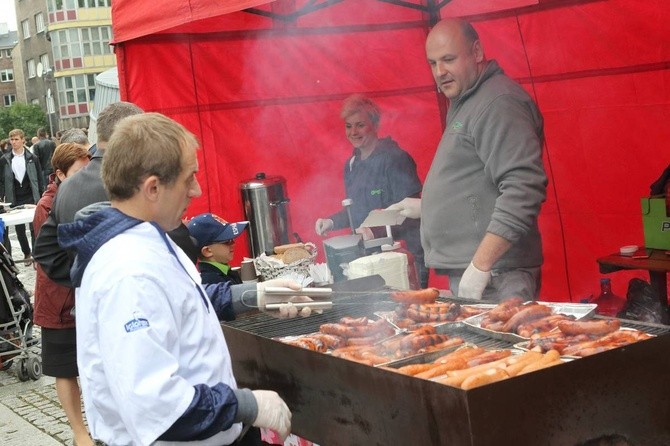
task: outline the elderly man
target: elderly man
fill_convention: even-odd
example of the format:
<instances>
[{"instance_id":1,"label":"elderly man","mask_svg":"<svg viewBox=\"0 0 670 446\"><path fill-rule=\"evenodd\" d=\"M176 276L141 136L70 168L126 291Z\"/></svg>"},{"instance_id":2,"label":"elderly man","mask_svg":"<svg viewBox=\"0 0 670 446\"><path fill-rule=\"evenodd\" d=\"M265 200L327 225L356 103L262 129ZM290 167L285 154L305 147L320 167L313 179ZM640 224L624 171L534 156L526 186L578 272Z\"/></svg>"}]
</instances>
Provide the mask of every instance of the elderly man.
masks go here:
<instances>
[{"instance_id":1,"label":"elderly man","mask_svg":"<svg viewBox=\"0 0 670 446\"><path fill-rule=\"evenodd\" d=\"M468 22L445 18L429 32L426 43L427 58L439 90L449 99L446 127L424 185L422 199L406 199L392 207L409 216L422 217L421 234L427 265L448 276L452 293L462 297L500 300L513 295L535 300L540 290L540 268L543 261L541 240L536 219L546 195L547 180L542 163L543 119L532 99L519 85L506 76L495 60L487 60L477 33Z\"/></svg>"},{"instance_id":2,"label":"elderly man","mask_svg":"<svg viewBox=\"0 0 670 446\"><path fill-rule=\"evenodd\" d=\"M238 389L232 372L230 356L215 312L200 284L199 274L184 252L167 236L167 232L176 228L191 200L202 193L198 181L197 140L183 126L160 114L150 113L129 117L119 123L107 147L102 169L102 178L111 200L111 206L76 222L59 226L59 238L64 248L75 248L78 253L72 272L73 285L77 286L76 301L78 360L87 418L93 437L109 444L173 444L177 442L207 445L222 445L234 443L242 430L242 423L275 429L284 437L289 433L291 413L281 398L273 391Z\"/></svg>"},{"instance_id":3,"label":"elderly man","mask_svg":"<svg viewBox=\"0 0 670 446\"><path fill-rule=\"evenodd\" d=\"M73 128L64 132L61 138L61 143L74 143L86 148L86 149L91 157L95 154L95 150L91 150L93 146L90 142L86 133L81 129L77 128Z\"/></svg>"}]
</instances>

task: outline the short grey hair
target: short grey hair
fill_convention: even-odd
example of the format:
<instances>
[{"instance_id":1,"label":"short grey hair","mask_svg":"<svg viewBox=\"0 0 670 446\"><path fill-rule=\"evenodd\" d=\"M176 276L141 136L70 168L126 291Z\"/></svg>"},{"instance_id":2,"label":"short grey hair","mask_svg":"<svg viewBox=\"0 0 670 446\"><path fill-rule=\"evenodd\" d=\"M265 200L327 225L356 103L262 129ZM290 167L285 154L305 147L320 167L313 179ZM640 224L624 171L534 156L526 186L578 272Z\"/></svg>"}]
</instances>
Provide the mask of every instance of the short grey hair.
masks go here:
<instances>
[{"instance_id":1,"label":"short grey hair","mask_svg":"<svg viewBox=\"0 0 670 446\"><path fill-rule=\"evenodd\" d=\"M143 113L143 110L133 103L121 101L107 105L99 114L96 126L98 141L98 146L101 141L105 143L109 141L116 125L120 121L124 118Z\"/></svg>"},{"instance_id":2,"label":"short grey hair","mask_svg":"<svg viewBox=\"0 0 670 446\"><path fill-rule=\"evenodd\" d=\"M83 145L89 145L89 141L87 136L85 132L78 128L73 128L66 131L62 134L60 142L63 143L73 143Z\"/></svg>"}]
</instances>

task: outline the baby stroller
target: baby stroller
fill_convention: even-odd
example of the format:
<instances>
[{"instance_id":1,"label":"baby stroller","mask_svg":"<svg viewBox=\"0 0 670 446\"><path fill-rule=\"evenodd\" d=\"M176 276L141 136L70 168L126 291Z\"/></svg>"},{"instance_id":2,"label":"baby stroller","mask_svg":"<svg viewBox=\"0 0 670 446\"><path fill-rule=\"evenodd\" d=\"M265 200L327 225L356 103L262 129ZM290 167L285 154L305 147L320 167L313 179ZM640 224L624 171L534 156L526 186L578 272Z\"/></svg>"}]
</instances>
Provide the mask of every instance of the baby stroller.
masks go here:
<instances>
[{"instance_id":1,"label":"baby stroller","mask_svg":"<svg viewBox=\"0 0 670 446\"><path fill-rule=\"evenodd\" d=\"M7 371L15 362L18 367L18 377L20 381L37 380L42 376L42 364L39 349L35 348L39 343L39 339L33 338L32 330L33 326L33 308L30 300L30 296L18 278L18 269L4 246L0 243L0 295L0 336L0 370Z\"/></svg>"}]
</instances>

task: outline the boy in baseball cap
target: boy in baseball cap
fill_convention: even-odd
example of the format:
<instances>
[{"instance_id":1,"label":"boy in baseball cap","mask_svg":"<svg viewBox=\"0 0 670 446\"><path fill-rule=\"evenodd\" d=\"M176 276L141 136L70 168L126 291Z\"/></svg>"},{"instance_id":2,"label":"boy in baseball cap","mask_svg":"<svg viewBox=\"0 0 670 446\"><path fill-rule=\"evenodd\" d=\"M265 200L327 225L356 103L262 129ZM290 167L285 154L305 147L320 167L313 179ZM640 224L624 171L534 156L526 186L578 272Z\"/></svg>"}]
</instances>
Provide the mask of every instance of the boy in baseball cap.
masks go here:
<instances>
[{"instance_id":1,"label":"boy in baseball cap","mask_svg":"<svg viewBox=\"0 0 670 446\"><path fill-rule=\"evenodd\" d=\"M191 235L195 240L200 251L198 265L203 284L226 282L233 284L241 284L242 281L238 272L231 269L229 262L233 259L235 239L240 236L248 224L248 221L230 223L216 215L209 213L204 213L193 218L187 225Z\"/></svg>"}]
</instances>

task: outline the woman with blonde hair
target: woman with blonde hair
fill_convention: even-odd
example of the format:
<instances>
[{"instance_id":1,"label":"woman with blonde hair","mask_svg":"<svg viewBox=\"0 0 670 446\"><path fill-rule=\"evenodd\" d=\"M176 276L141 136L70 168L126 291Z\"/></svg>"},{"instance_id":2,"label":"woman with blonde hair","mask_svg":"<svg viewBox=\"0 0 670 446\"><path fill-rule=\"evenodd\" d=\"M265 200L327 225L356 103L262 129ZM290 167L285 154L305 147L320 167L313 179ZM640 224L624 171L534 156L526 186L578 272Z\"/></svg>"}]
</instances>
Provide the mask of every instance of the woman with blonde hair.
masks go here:
<instances>
[{"instance_id":1,"label":"woman with blonde hair","mask_svg":"<svg viewBox=\"0 0 670 446\"><path fill-rule=\"evenodd\" d=\"M376 103L366 96L356 94L344 99L340 115L344 122L345 135L353 148L352 155L344 164L344 180L347 197L354 201L350 207L353 228L358 228L372 210L385 208L407 197L420 197L422 185L418 176L415 162L409 153L404 150L390 136L382 137L378 135L381 113ZM424 253L421 245L418 220L408 219L393 230L394 239L405 241L407 248L413 254L421 288L426 288L428 281L428 272L424 264ZM315 224L315 233L324 236L330 231L344 228L349 225L349 217L346 210L342 210L330 216L318 219ZM384 230L378 235L386 234Z\"/></svg>"}]
</instances>

